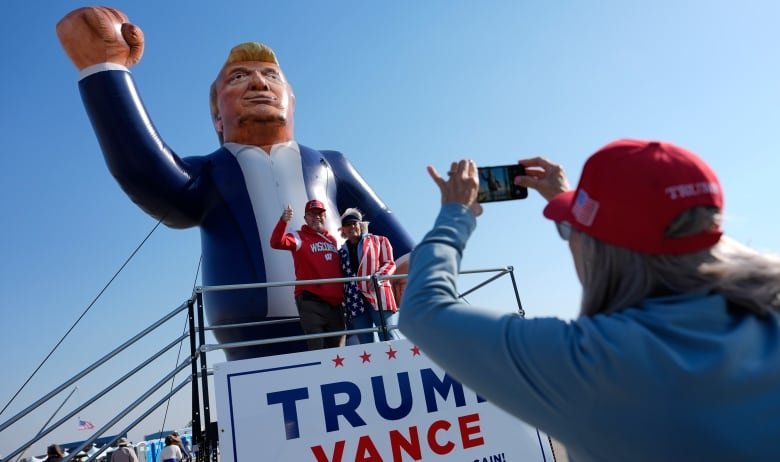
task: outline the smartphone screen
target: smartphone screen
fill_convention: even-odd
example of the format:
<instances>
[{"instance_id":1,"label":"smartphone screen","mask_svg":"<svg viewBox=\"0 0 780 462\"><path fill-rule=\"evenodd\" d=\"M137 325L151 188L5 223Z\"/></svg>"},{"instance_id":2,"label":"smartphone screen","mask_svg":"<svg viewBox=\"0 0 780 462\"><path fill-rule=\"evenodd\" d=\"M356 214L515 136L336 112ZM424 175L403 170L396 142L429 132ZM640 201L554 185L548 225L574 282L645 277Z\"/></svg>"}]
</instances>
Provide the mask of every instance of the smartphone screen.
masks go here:
<instances>
[{"instance_id":1,"label":"smartphone screen","mask_svg":"<svg viewBox=\"0 0 780 462\"><path fill-rule=\"evenodd\" d=\"M478 167L479 183L478 202L482 203L520 199L525 199L528 194L527 188L515 185L514 180L516 176L525 175L525 170L523 166L518 164L513 165Z\"/></svg>"}]
</instances>

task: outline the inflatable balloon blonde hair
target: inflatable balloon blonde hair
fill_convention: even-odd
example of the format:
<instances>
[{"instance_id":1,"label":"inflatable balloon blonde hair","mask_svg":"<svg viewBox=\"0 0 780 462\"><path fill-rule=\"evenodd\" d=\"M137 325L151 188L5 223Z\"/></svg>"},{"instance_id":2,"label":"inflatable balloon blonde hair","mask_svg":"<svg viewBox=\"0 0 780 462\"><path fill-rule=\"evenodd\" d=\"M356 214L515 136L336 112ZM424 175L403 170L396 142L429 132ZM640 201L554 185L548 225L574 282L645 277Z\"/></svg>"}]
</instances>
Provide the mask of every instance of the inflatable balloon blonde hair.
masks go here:
<instances>
[{"instance_id":1,"label":"inflatable balloon blonde hair","mask_svg":"<svg viewBox=\"0 0 780 462\"><path fill-rule=\"evenodd\" d=\"M217 102L217 82L225 67L231 64L238 62L250 61L267 62L280 66L275 53L269 46L256 42L246 42L235 46L231 49L227 58L216 78L210 87L210 107L212 120L215 120L218 113ZM222 133L218 132L220 144L224 142Z\"/></svg>"}]
</instances>

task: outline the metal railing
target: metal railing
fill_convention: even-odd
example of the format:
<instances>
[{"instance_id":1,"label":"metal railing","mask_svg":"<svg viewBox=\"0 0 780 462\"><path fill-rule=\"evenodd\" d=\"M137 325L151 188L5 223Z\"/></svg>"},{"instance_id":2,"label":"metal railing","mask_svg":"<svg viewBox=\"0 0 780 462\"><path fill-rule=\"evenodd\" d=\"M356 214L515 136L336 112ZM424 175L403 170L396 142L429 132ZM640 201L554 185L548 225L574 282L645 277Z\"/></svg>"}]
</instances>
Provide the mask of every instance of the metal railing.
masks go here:
<instances>
[{"instance_id":1,"label":"metal railing","mask_svg":"<svg viewBox=\"0 0 780 462\"><path fill-rule=\"evenodd\" d=\"M205 426L211 424L208 378L211 373L208 368L207 353L211 351L337 336L367 333L377 333L382 338L388 338L388 332L397 329L397 325L385 325L384 316L379 316L382 324L371 328L349 329L333 332L300 335L218 344L206 344L205 331L231 328L297 322L297 317L240 324L205 326L203 294L209 292L319 284L371 281L378 293L381 281L404 279L408 275L402 275L338 278L196 287L192 297L170 312L24 409L0 424L1 433L81 379L185 310L188 317L188 332L179 336L53 424L48 425L3 458L0 462L10 462L30 447L146 367L161 355L189 337L190 356L148 389L107 423L98 429L77 448L69 452L62 462L71 461L80 451L84 451L120 421L144 403L156 391L182 371L190 366L190 373L187 378L156 402L151 405L106 444L87 458L86 462L95 460L122 436L132 429L187 385L192 385L192 427L193 447L197 461L217 460L217 442L211 438ZM460 271L459 275L473 275L493 273L490 277L461 293L459 297L464 297L506 275L510 276L519 313L524 315L512 266L478 270ZM386 309L377 297L379 313Z\"/></svg>"},{"instance_id":2,"label":"metal railing","mask_svg":"<svg viewBox=\"0 0 780 462\"><path fill-rule=\"evenodd\" d=\"M212 286L200 286L195 289L198 304L202 305L202 294L208 292L214 292L230 290L239 290L319 284L369 281L373 283L375 291L379 292L379 282L383 280L397 280L407 278L406 274L399 275L332 278L309 280L224 285ZM255 346L325 337L347 335L362 333L378 333L387 335L387 331L397 329L397 326L384 326L384 317L380 316L383 325L372 328L355 329L315 334L309 334L248 341L217 344L201 344L200 349L207 352L217 350ZM512 265L505 267L460 271L458 275L469 275L489 273L497 273L489 278L461 293L460 298L464 297L506 275L510 276L519 312L523 317L525 315L517 288ZM233 324L205 327L206 330L216 330L229 328L268 325L280 323L296 322L298 318L288 318L242 324ZM381 313L385 309L378 297L378 309Z\"/></svg>"}]
</instances>

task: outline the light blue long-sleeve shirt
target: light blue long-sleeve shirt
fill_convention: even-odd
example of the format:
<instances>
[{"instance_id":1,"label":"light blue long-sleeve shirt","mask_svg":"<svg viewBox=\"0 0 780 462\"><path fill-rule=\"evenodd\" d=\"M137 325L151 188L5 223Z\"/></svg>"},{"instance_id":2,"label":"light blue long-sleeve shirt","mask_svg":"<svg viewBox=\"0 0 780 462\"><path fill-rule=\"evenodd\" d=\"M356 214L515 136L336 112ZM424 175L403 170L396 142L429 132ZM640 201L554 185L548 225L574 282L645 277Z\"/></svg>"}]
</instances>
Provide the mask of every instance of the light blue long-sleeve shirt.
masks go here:
<instances>
[{"instance_id":1,"label":"light blue long-sleeve shirt","mask_svg":"<svg viewBox=\"0 0 780 462\"><path fill-rule=\"evenodd\" d=\"M465 244L477 223L472 213L460 204L444 205L434 227L412 252L409 279L400 311L399 329L447 372L501 408L562 441L573 461L611 461L725 460L734 461L780 460L780 316L761 317L730 312L724 298L716 294L685 294L651 299L614 314L585 317L569 322L553 318L524 319L518 315L496 313L463 303L457 298L456 278Z\"/></svg>"}]
</instances>

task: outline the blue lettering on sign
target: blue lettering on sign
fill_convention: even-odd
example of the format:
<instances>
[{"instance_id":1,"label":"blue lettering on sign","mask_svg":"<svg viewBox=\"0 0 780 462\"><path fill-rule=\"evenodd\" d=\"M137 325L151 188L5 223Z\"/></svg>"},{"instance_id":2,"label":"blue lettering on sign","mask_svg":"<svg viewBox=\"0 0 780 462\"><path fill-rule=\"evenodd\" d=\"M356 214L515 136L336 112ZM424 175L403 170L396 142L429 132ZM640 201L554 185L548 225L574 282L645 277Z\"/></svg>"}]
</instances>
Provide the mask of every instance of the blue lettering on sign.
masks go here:
<instances>
[{"instance_id":1,"label":"blue lettering on sign","mask_svg":"<svg viewBox=\"0 0 780 462\"><path fill-rule=\"evenodd\" d=\"M380 416L388 420L398 420L407 416L411 411L413 402L410 382L408 373L405 372L397 374L398 382L398 387L401 397L401 403L395 408L391 408L387 401L387 396L384 385L384 378L381 376L372 377L371 380L375 404L376 409Z\"/></svg>"},{"instance_id":2,"label":"blue lettering on sign","mask_svg":"<svg viewBox=\"0 0 780 462\"><path fill-rule=\"evenodd\" d=\"M358 414L356 410L362 399L360 390L358 386L351 382L338 382L330 384L325 384L321 386L322 398L322 402L327 432L338 430L338 416L341 415L354 427L364 426L366 423ZM344 404L336 404L336 394L346 394L348 399Z\"/></svg>"},{"instance_id":3,"label":"blue lettering on sign","mask_svg":"<svg viewBox=\"0 0 780 462\"><path fill-rule=\"evenodd\" d=\"M306 387L269 393L267 395L267 405L282 404L283 417L285 424L285 431L287 440L299 438L299 431L296 401L309 398L308 389Z\"/></svg>"},{"instance_id":4,"label":"blue lettering on sign","mask_svg":"<svg viewBox=\"0 0 780 462\"><path fill-rule=\"evenodd\" d=\"M429 369L424 369L420 371L425 395L425 399L427 410L430 413L438 411L437 403L434 391L438 392L439 395L446 400L451 389L455 398L456 407L461 407L465 405L465 398L463 388L461 384L445 373L444 377L440 380L433 370Z\"/></svg>"},{"instance_id":5,"label":"blue lettering on sign","mask_svg":"<svg viewBox=\"0 0 780 462\"><path fill-rule=\"evenodd\" d=\"M362 394L358 385L350 381L340 381L320 385L322 409L326 431L331 432L340 430L339 417L341 417L354 428L365 426L366 422L357 411L362 401ZM412 388L408 372L398 372L392 388L400 391L400 402L394 408L388 401L385 377L375 376L370 378L374 408L380 417L390 421L403 419L411 413L414 400ZM433 413L439 410L437 396L446 402L451 395L456 407L466 406L464 387L445 372L441 378L430 368L419 370L427 413ZM297 402L309 399L308 387L266 393L268 406L281 404L287 440L299 438L300 436ZM482 403L484 399L476 395L477 402Z\"/></svg>"}]
</instances>

